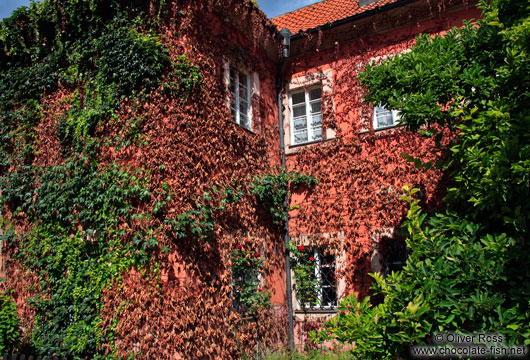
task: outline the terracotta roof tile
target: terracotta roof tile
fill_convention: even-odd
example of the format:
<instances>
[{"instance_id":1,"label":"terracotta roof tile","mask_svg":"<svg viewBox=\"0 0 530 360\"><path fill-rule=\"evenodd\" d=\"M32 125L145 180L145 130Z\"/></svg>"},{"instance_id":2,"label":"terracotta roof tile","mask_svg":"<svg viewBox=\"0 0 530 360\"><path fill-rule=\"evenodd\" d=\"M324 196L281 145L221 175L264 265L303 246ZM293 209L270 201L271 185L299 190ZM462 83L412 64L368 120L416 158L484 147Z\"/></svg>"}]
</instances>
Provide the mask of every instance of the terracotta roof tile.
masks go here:
<instances>
[{"instance_id":1,"label":"terracotta roof tile","mask_svg":"<svg viewBox=\"0 0 530 360\"><path fill-rule=\"evenodd\" d=\"M286 27L294 34L301 30L305 30L313 28L337 21L354 15L359 14L386 4L395 2L398 0L379 0L369 1L363 0L369 4L363 6L359 6L359 0L324 0L304 7L285 14L280 15L272 19L273 22L280 30Z\"/></svg>"}]
</instances>

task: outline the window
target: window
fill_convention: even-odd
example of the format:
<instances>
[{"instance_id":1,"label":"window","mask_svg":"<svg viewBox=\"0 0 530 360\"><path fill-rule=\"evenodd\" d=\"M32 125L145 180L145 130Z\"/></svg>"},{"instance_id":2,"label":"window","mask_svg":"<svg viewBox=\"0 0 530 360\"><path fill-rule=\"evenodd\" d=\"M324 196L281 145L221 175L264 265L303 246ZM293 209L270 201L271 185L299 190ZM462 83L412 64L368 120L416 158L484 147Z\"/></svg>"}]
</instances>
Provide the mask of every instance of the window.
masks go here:
<instances>
[{"instance_id":1,"label":"window","mask_svg":"<svg viewBox=\"0 0 530 360\"><path fill-rule=\"evenodd\" d=\"M232 292L232 304L234 309L241 314L251 314L262 308L266 307L270 305L270 293L261 289L262 281L264 277L263 271L264 267L263 260L261 256L261 252L257 252L254 250L244 250L242 245L239 245L231 254Z\"/></svg>"},{"instance_id":2,"label":"window","mask_svg":"<svg viewBox=\"0 0 530 360\"><path fill-rule=\"evenodd\" d=\"M399 112L394 110L387 110L384 106L379 105L374 107L373 124L374 130L379 129L396 126L399 119L400 119Z\"/></svg>"},{"instance_id":3,"label":"window","mask_svg":"<svg viewBox=\"0 0 530 360\"><path fill-rule=\"evenodd\" d=\"M327 255L320 251L316 251L314 256L316 264L315 269L315 275L318 281L319 288L317 289L318 302L321 308L333 308L337 306L337 300L336 279L335 275L336 271L335 264L335 256L327 254Z\"/></svg>"},{"instance_id":4,"label":"window","mask_svg":"<svg viewBox=\"0 0 530 360\"><path fill-rule=\"evenodd\" d=\"M246 73L230 67L229 89L231 94L231 98L230 109L235 123L251 131L251 95L250 76Z\"/></svg>"},{"instance_id":5,"label":"window","mask_svg":"<svg viewBox=\"0 0 530 360\"><path fill-rule=\"evenodd\" d=\"M291 116L291 144L296 145L321 140L322 138L321 94L321 88L319 87L303 91L295 92L291 94L290 98Z\"/></svg>"},{"instance_id":6,"label":"window","mask_svg":"<svg viewBox=\"0 0 530 360\"><path fill-rule=\"evenodd\" d=\"M295 253L294 263L295 287L296 295L299 306L304 309L332 309L337 307L337 299L336 264L335 255L328 254L319 249L305 249L302 245Z\"/></svg>"}]
</instances>

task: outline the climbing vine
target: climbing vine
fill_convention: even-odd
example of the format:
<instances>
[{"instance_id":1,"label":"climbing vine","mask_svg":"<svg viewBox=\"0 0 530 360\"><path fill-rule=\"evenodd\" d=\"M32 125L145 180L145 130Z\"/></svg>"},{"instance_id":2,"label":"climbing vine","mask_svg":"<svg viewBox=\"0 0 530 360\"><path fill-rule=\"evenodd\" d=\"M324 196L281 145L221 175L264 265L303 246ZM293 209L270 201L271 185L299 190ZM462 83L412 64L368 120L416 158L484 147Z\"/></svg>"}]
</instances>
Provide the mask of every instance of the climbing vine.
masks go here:
<instances>
[{"instance_id":1,"label":"climbing vine","mask_svg":"<svg viewBox=\"0 0 530 360\"><path fill-rule=\"evenodd\" d=\"M301 245L296 246L291 244L290 248L290 252L292 260L292 267L295 281L294 288L296 292L296 296L300 306L304 309L312 308L319 305L318 302L318 290L321 284L321 280L316 275L316 262L313 256L313 252L308 248Z\"/></svg>"},{"instance_id":2,"label":"climbing vine","mask_svg":"<svg viewBox=\"0 0 530 360\"><path fill-rule=\"evenodd\" d=\"M255 315L262 308L273 306L270 302L270 292L266 292L262 290L260 284L263 278L263 260L259 251L251 250L245 250L242 245L238 244L235 249L231 254L231 261L232 283L234 302L234 307L240 312L244 314Z\"/></svg>"},{"instance_id":3,"label":"climbing vine","mask_svg":"<svg viewBox=\"0 0 530 360\"><path fill-rule=\"evenodd\" d=\"M287 157L287 166L297 171L313 174L321 182L310 194L293 192L290 231L292 237L308 236L307 246L345 254L344 262L337 269L338 279L346 284L346 293L354 291L362 295L370 294L372 256L377 250L384 254L382 266L395 260L404 246L403 238L399 234L399 226L406 216L406 206L401 200L403 185L411 185L420 189L418 194L428 213L439 206L449 180L442 169L433 166L426 170L417 168L405 158L420 158L426 163L436 164L441 157L433 137L429 138L410 132L404 125L381 130L373 128L373 104L364 101L365 91L359 80L359 74L370 64L377 64L386 58L405 51L414 44L417 30L433 35L445 26L440 20L422 21L419 29L403 28L415 16L424 16L426 11L435 14L442 10L420 5L410 7L409 19L397 14L357 25L362 37L353 36L342 41L331 40L324 32L307 34L293 42L293 49L304 49L303 54L293 50L290 65L285 72L292 74L291 81L299 85L307 81L307 87L314 86L314 78L326 78L325 74L330 73L328 81L333 90L330 94L323 92L322 99L323 134L330 134L322 143L293 147ZM385 31L390 28L402 28L390 37ZM461 24L461 18L450 19L456 27ZM446 141L451 138L450 132L446 130ZM458 16L469 16L462 12ZM318 53L317 57L308 55Z\"/></svg>"},{"instance_id":4,"label":"climbing vine","mask_svg":"<svg viewBox=\"0 0 530 360\"><path fill-rule=\"evenodd\" d=\"M17 344L20 334L18 314L17 313L15 304L7 294L0 293L0 353L12 350Z\"/></svg>"},{"instance_id":5,"label":"climbing vine","mask_svg":"<svg viewBox=\"0 0 530 360\"><path fill-rule=\"evenodd\" d=\"M269 305L252 312L259 322L245 323L233 305L231 255L238 244L252 250L266 244L255 264L264 277L253 293L265 303L272 286L268 276L279 263L278 232L268 226L270 219L262 219L263 206L249 195L248 180L252 175L271 173L271 154L278 146L265 140L278 130L266 115L271 104L266 96L253 104L257 134L246 134L234 124L225 105L221 65L226 57L253 64L255 71L273 66L259 49L251 42L275 44L269 30L257 31L253 39L246 38L241 30L269 23L251 2L207 2L123 1L44 1L19 10L0 24L0 203L5 221L1 228L12 233L7 244L5 284L21 315L22 346L36 355L57 355L72 358L170 358L179 355L186 358L237 358L254 344L258 325L262 342L272 344L282 337L282 328L270 315ZM262 80L263 94L274 91L272 81ZM231 51L236 43L238 49L254 49L252 53Z\"/></svg>"},{"instance_id":6,"label":"climbing vine","mask_svg":"<svg viewBox=\"0 0 530 360\"><path fill-rule=\"evenodd\" d=\"M299 187L303 185L307 187L311 187L315 185L319 182L313 175L303 174L296 171L290 171L282 169L276 174L270 174L259 177L254 177L250 185L251 191L256 197L267 209L269 213L273 218L274 223L277 224L288 220L286 210L284 204L285 197L289 195L289 189Z\"/></svg>"}]
</instances>

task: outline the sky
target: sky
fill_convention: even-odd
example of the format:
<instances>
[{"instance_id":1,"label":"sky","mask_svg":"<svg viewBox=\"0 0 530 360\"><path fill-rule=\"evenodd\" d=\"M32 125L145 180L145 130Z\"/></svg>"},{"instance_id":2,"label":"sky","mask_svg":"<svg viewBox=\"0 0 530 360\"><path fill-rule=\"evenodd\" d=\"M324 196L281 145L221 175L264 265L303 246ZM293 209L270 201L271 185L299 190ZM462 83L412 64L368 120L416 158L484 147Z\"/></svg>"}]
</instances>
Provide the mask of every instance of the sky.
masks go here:
<instances>
[{"instance_id":1,"label":"sky","mask_svg":"<svg viewBox=\"0 0 530 360\"><path fill-rule=\"evenodd\" d=\"M256 0L261 10L269 17L273 17L299 8L316 2L319 0ZM31 0L0 0L0 19L10 16L15 9L22 6L28 6Z\"/></svg>"},{"instance_id":2,"label":"sky","mask_svg":"<svg viewBox=\"0 0 530 360\"><path fill-rule=\"evenodd\" d=\"M269 18L272 17L309 5L313 3L318 2L318 0L257 0L258 6Z\"/></svg>"},{"instance_id":3,"label":"sky","mask_svg":"<svg viewBox=\"0 0 530 360\"><path fill-rule=\"evenodd\" d=\"M28 6L30 2L30 0L0 0L0 19L2 19L6 17L9 17L13 11L19 7L24 6Z\"/></svg>"}]
</instances>

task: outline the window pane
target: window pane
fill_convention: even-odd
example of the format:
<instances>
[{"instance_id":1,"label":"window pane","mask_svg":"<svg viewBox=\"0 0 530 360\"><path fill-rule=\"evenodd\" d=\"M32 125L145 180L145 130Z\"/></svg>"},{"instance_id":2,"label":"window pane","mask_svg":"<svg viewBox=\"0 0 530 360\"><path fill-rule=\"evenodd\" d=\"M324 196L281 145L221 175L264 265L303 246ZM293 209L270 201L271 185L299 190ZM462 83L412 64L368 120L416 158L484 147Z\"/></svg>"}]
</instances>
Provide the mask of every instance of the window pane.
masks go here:
<instances>
[{"instance_id":1,"label":"window pane","mask_svg":"<svg viewBox=\"0 0 530 360\"><path fill-rule=\"evenodd\" d=\"M333 307L337 306L337 296L336 291L334 287L324 287L322 290L322 307Z\"/></svg>"},{"instance_id":2,"label":"window pane","mask_svg":"<svg viewBox=\"0 0 530 360\"><path fill-rule=\"evenodd\" d=\"M304 130L300 131L295 131L294 134L294 140L295 144L298 144L303 143L308 141L308 134L307 130Z\"/></svg>"},{"instance_id":3,"label":"window pane","mask_svg":"<svg viewBox=\"0 0 530 360\"><path fill-rule=\"evenodd\" d=\"M337 304L336 282L335 275L336 270L335 267L335 256L330 254L322 255L324 254L320 253L320 272L322 284L322 297L321 301L323 307L335 307Z\"/></svg>"},{"instance_id":4,"label":"window pane","mask_svg":"<svg viewBox=\"0 0 530 360\"><path fill-rule=\"evenodd\" d=\"M305 93L303 92L298 93L292 94L292 102L293 106L295 104L305 103Z\"/></svg>"},{"instance_id":5,"label":"window pane","mask_svg":"<svg viewBox=\"0 0 530 360\"><path fill-rule=\"evenodd\" d=\"M248 90L248 89L240 84L239 91L239 95L240 99L244 100L248 102L249 100L248 95L249 97Z\"/></svg>"},{"instance_id":6,"label":"window pane","mask_svg":"<svg viewBox=\"0 0 530 360\"><path fill-rule=\"evenodd\" d=\"M248 129L250 129L250 123L247 116L245 114L241 113L240 116L240 121L239 125L240 125Z\"/></svg>"},{"instance_id":7,"label":"window pane","mask_svg":"<svg viewBox=\"0 0 530 360\"><path fill-rule=\"evenodd\" d=\"M313 132L312 140L321 140L322 138L322 129L320 128L315 128L314 127Z\"/></svg>"},{"instance_id":8,"label":"window pane","mask_svg":"<svg viewBox=\"0 0 530 360\"><path fill-rule=\"evenodd\" d=\"M377 107L375 108L376 118L376 124L378 128L380 127L391 126L393 125L392 112L388 110L383 107Z\"/></svg>"},{"instance_id":9,"label":"window pane","mask_svg":"<svg viewBox=\"0 0 530 360\"><path fill-rule=\"evenodd\" d=\"M322 123L322 118L321 114L311 115L311 126L314 127L321 127Z\"/></svg>"},{"instance_id":10,"label":"window pane","mask_svg":"<svg viewBox=\"0 0 530 360\"><path fill-rule=\"evenodd\" d=\"M321 101L315 101L310 103L311 109L311 113L320 113L321 111Z\"/></svg>"},{"instance_id":11,"label":"window pane","mask_svg":"<svg viewBox=\"0 0 530 360\"><path fill-rule=\"evenodd\" d=\"M248 102L249 101L248 97L248 93L247 88L244 88L240 86L239 91L239 95L240 99Z\"/></svg>"},{"instance_id":12,"label":"window pane","mask_svg":"<svg viewBox=\"0 0 530 360\"><path fill-rule=\"evenodd\" d=\"M246 88L248 82L247 77L248 77L245 73L241 72L239 72L239 80L240 86L242 86Z\"/></svg>"},{"instance_id":13,"label":"window pane","mask_svg":"<svg viewBox=\"0 0 530 360\"><path fill-rule=\"evenodd\" d=\"M311 115L311 125L313 133L312 138L312 140L321 140L322 138L322 119L321 114Z\"/></svg>"},{"instance_id":14,"label":"window pane","mask_svg":"<svg viewBox=\"0 0 530 360\"><path fill-rule=\"evenodd\" d=\"M305 116L303 117L293 119L294 129L295 131L299 130L303 130L307 129L307 119Z\"/></svg>"},{"instance_id":15,"label":"window pane","mask_svg":"<svg viewBox=\"0 0 530 360\"><path fill-rule=\"evenodd\" d=\"M246 116L248 112L248 103L240 98L240 104L239 108L240 110L241 116L244 115Z\"/></svg>"},{"instance_id":16,"label":"window pane","mask_svg":"<svg viewBox=\"0 0 530 360\"><path fill-rule=\"evenodd\" d=\"M321 255L322 261L322 265L329 265L334 266L335 260L335 256L331 254L324 254L326 255Z\"/></svg>"},{"instance_id":17,"label":"window pane","mask_svg":"<svg viewBox=\"0 0 530 360\"><path fill-rule=\"evenodd\" d=\"M321 97L321 90L320 88L316 88L309 91L309 96L310 100L314 100L322 98Z\"/></svg>"},{"instance_id":18,"label":"window pane","mask_svg":"<svg viewBox=\"0 0 530 360\"><path fill-rule=\"evenodd\" d=\"M298 117L307 115L306 114L306 109L305 105L293 106L293 117Z\"/></svg>"}]
</instances>

